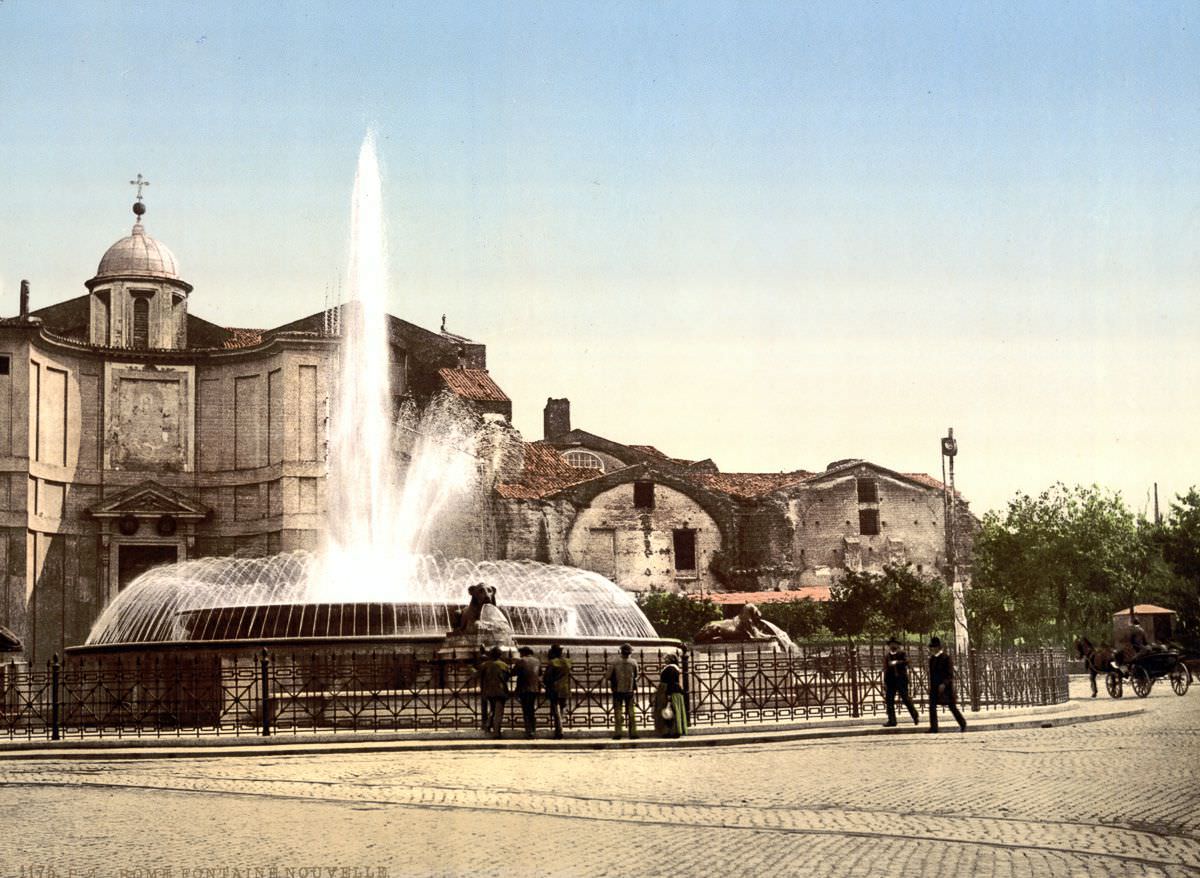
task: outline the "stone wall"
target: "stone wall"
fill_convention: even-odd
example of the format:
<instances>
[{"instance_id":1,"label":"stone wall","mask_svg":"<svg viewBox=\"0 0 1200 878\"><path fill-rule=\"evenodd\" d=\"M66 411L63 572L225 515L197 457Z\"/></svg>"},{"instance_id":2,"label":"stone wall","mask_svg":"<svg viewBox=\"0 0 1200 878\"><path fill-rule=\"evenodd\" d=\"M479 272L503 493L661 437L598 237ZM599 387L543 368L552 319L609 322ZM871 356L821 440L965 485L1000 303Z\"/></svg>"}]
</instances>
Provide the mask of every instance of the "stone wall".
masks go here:
<instances>
[{"instance_id":1,"label":"stone wall","mask_svg":"<svg viewBox=\"0 0 1200 878\"><path fill-rule=\"evenodd\" d=\"M721 547L721 535L716 522L694 499L667 485L655 482L653 508L638 508L635 504L634 483L615 485L597 495L575 518L567 538L565 558L567 563L600 573L630 591L689 591L712 590L716 585L710 567L713 556ZM675 533L678 529L694 532L695 548L693 569L680 569L675 550Z\"/></svg>"},{"instance_id":2,"label":"stone wall","mask_svg":"<svg viewBox=\"0 0 1200 878\"><path fill-rule=\"evenodd\" d=\"M912 565L913 571L926 576L940 576L945 562L945 522L942 491L889 476L872 467L861 467L827 480L812 481L789 497L786 512L794 532L792 555L800 574L800 585L825 584L845 570L882 571L883 565ZM859 502L858 478L875 482L877 501ZM860 513L874 511L878 521L878 534L864 533Z\"/></svg>"}]
</instances>

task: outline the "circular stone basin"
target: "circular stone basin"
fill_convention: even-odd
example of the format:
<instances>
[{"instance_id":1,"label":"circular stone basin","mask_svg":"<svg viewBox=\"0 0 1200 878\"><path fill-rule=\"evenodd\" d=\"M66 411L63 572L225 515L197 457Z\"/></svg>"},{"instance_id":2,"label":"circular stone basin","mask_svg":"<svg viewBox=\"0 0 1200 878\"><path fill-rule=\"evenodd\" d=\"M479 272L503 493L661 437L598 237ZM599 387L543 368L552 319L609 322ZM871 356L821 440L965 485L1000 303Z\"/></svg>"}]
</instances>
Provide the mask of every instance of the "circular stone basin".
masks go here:
<instances>
[{"instance_id":1,"label":"circular stone basin","mask_svg":"<svg viewBox=\"0 0 1200 878\"><path fill-rule=\"evenodd\" d=\"M154 568L123 589L96 621L84 646L259 640L383 637L444 637L454 628L455 614L469 603L468 588L479 583L494 589L498 605L517 637L580 638L613 642L658 639L655 631L630 594L602 576L586 570L522 561L472 561L406 556L368 570L389 570L389 577L342 571L333 577L310 552L296 551L265 558L207 558Z\"/></svg>"},{"instance_id":2,"label":"circular stone basin","mask_svg":"<svg viewBox=\"0 0 1200 878\"><path fill-rule=\"evenodd\" d=\"M203 642L212 641L347 637L389 637L411 635L443 636L451 630L460 607L439 603L366 602L362 603L272 604L210 607L180 611L177 615L182 640ZM572 611L564 607L542 607L509 605L501 608L517 636L551 636L575 629Z\"/></svg>"}]
</instances>

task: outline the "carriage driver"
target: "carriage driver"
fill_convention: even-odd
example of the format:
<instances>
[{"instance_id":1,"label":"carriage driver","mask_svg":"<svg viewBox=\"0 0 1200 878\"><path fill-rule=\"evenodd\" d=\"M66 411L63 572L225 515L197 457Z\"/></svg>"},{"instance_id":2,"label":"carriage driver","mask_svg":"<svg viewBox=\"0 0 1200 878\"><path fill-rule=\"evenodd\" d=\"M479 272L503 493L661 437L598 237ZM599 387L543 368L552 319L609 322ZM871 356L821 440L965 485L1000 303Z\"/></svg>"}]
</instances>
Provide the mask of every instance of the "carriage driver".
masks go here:
<instances>
[{"instance_id":1,"label":"carriage driver","mask_svg":"<svg viewBox=\"0 0 1200 878\"><path fill-rule=\"evenodd\" d=\"M1138 617L1131 616L1127 637L1127 647L1122 651L1121 664L1128 665L1148 651L1147 636L1139 621Z\"/></svg>"}]
</instances>

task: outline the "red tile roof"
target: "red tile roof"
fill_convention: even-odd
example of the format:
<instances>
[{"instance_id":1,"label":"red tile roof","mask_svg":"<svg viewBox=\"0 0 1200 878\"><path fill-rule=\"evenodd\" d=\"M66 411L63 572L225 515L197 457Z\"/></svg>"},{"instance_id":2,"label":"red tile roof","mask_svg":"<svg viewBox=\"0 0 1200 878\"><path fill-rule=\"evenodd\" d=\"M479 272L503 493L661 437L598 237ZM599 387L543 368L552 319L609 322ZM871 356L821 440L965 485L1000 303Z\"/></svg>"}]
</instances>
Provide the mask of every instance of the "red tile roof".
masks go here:
<instances>
[{"instance_id":1,"label":"red tile roof","mask_svg":"<svg viewBox=\"0 0 1200 878\"><path fill-rule=\"evenodd\" d=\"M799 469L798 471L783 473L708 473L702 472L688 473L686 478L708 489L739 497L748 498L760 497L803 482L813 474Z\"/></svg>"},{"instance_id":2,"label":"red tile roof","mask_svg":"<svg viewBox=\"0 0 1200 878\"><path fill-rule=\"evenodd\" d=\"M263 330L259 329L231 327L225 327L231 336L223 342L223 349L239 349L257 346L263 342Z\"/></svg>"},{"instance_id":3,"label":"red tile roof","mask_svg":"<svg viewBox=\"0 0 1200 878\"><path fill-rule=\"evenodd\" d=\"M785 603L807 599L818 601L828 601L830 597L830 590L828 586L810 586L788 591L776 591L720 593L709 592L704 594L689 593L689 597L698 600L709 600L719 605L736 604L754 604Z\"/></svg>"},{"instance_id":4,"label":"red tile roof","mask_svg":"<svg viewBox=\"0 0 1200 878\"><path fill-rule=\"evenodd\" d=\"M517 482L497 484L496 490L499 495L507 499L538 499L566 487L603 475L598 470L573 467L566 463L559 451L550 446L539 443L524 443L524 465Z\"/></svg>"},{"instance_id":5,"label":"red tile roof","mask_svg":"<svg viewBox=\"0 0 1200 878\"><path fill-rule=\"evenodd\" d=\"M485 369L443 368L438 373L451 391L457 395L466 399L484 402L510 402L509 398L492 379Z\"/></svg>"},{"instance_id":6,"label":"red tile roof","mask_svg":"<svg viewBox=\"0 0 1200 878\"><path fill-rule=\"evenodd\" d=\"M944 483L934 477L921 473L902 473L905 477L922 484L940 491L945 489Z\"/></svg>"},{"instance_id":7,"label":"red tile roof","mask_svg":"<svg viewBox=\"0 0 1200 878\"><path fill-rule=\"evenodd\" d=\"M659 450L655 447L650 445L628 445L627 447L643 454L665 460L669 459L667 455Z\"/></svg>"}]
</instances>

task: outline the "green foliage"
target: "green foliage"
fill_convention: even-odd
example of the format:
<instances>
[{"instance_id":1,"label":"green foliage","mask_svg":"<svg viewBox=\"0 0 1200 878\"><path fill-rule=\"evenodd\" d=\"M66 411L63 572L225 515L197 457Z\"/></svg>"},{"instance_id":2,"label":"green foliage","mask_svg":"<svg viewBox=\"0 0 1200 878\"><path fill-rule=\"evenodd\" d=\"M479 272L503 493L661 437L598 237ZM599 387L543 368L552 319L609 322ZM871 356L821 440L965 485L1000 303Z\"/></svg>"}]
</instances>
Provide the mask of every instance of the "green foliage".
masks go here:
<instances>
[{"instance_id":1,"label":"green foliage","mask_svg":"<svg viewBox=\"0 0 1200 878\"><path fill-rule=\"evenodd\" d=\"M1162 528L1145 528L1144 542L1159 549L1162 569L1154 568L1145 600L1177 611L1176 639L1193 651L1200 651L1200 494L1193 486L1186 495L1180 495L1172 505L1170 513Z\"/></svg>"},{"instance_id":2,"label":"green foliage","mask_svg":"<svg viewBox=\"0 0 1200 878\"><path fill-rule=\"evenodd\" d=\"M1035 498L1018 493L1004 514L987 513L974 543L972 587L968 593L968 619L974 643L992 642L1068 643L1074 635L1085 634L1096 642L1111 640L1111 613L1134 602L1154 573L1155 553L1138 523L1118 494L1091 487L1056 485Z\"/></svg>"},{"instance_id":3,"label":"green foliage","mask_svg":"<svg viewBox=\"0 0 1200 878\"><path fill-rule=\"evenodd\" d=\"M948 587L939 579L926 579L915 574L908 566L901 567L885 566L883 585L884 616L890 624L890 632L930 633L947 624L953 617L952 599Z\"/></svg>"},{"instance_id":4,"label":"green foliage","mask_svg":"<svg viewBox=\"0 0 1200 878\"><path fill-rule=\"evenodd\" d=\"M758 604L762 617L780 628L794 639L803 639L811 637L821 629L825 615L823 606L809 598L776 603L766 603Z\"/></svg>"},{"instance_id":5,"label":"green foliage","mask_svg":"<svg viewBox=\"0 0 1200 878\"><path fill-rule=\"evenodd\" d=\"M660 636L690 642L704 624L723 618L720 609L710 600L696 600L684 595L662 592L649 592L638 595L636 602Z\"/></svg>"},{"instance_id":6,"label":"green foliage","mask_svg":"<svg viewBox=\"0 0 1200 878\"><path fill-rule=\"evenodd\" d=\"M886 566L882 575L858 571L848 573L831 588L831 597L826 610L826 625L835 634L852 638L861 636L880 637L901 632L927 633L948 622L951 616L951 599L946 585L938 580L927 580L913 573L909 567Z\"/></svg>"},{"instance_id":7,"label":"green foliage","mask_svg":"<svg viewBox=\"0 0 1200 878\"><path fill-rule=\"evenodd\" d=\"M884 599L881 584L883 578L861 571L850 571L831 587L829 601L826 607L826 626L836 635L854 638L863 635L879 635L885 633L888 626L883 614Z\"/></svg>"}]
</instances>

